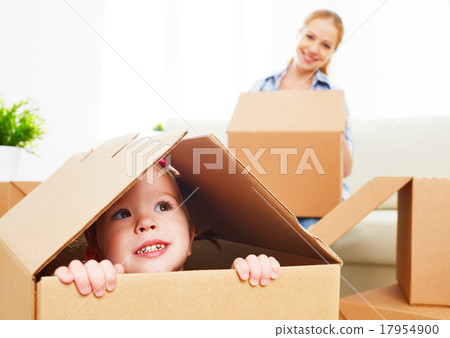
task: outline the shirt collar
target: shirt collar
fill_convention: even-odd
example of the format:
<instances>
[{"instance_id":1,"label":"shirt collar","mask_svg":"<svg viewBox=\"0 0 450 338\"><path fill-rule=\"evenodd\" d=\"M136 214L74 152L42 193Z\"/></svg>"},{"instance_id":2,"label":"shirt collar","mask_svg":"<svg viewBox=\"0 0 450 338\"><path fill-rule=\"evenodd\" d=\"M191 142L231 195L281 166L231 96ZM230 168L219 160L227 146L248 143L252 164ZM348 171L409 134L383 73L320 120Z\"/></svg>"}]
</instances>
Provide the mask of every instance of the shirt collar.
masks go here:
<instances>
[{"instance_id":1,"label":"shirt collar","mask_svg":"<svg viewBox=\"0 0 450 338\"><path fill-rule=\"evenodd\" d=\"M284 69L280 71L276 72L269 77L270 78L272 78L272 80L276 88L279 88L281 81L286 74L289 67L289 66Z\"/></svg>"},{"instance_id":2,"label":"shirt collar","mask_svg":"<svg viewBox=\"0 0 450 338\"><path fill-rule=\"evenodd\" d=\"M320 82L326 85L330 88L331 88L331 85L327 76L319 69L318 69L315 73L313 80L312 87L314 87Z\"/></svg>"}]
</instances>

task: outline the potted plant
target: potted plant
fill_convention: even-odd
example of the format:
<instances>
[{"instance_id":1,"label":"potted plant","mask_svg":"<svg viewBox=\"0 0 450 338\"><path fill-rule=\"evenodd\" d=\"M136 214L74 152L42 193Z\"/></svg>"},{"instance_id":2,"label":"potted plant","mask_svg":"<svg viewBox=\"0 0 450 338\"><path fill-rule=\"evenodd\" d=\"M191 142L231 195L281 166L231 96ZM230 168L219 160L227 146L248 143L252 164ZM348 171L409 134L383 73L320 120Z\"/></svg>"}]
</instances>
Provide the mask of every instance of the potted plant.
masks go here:
<instances>
[{"instance_id":1,"label":"potted plant","mask_svg":"<svg viewBox=\"0 0 450 338\"><path fill-rule=\"evenodd\" d=\"M164 127L162 123L161 122L157 124L152 128L151 136L152 135L156 135L164 132Z\"/></svg>"},{"instance_id":2,"label":"potted plant","mask_svg":"<svg viewBox=\"0 0 450 338\"><path fill-rule=\"evenodd\" d=\"M0 181L7 181L14 180L17 172L21 148L30 153L35 154L34 150L37 149L36 141L42 138L44 131L44 119L35 112L38 110L30 99L24 100L7 107L1 98L0 101Z\"/></svg>"},{"instance_id":3,"label":"potted plant","mask_svg":"<svg viewBox=\"0 0 450 338\"><path fill-rule=\"evenodd\" d=\"M153 128L153 131L163 132L164 130L163 124L161 123L156 124Z\"/></svg>"}]
</instances>

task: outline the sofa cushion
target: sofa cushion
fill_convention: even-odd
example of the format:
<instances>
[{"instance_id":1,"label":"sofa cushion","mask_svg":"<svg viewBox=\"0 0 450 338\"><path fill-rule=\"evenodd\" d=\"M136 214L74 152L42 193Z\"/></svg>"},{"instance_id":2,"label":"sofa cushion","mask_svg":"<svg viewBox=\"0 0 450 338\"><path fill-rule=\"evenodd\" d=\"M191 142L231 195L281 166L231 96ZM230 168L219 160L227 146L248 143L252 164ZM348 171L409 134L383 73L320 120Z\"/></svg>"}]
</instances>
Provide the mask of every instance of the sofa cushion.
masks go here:
<instances>
[{"instance_id":1,"label":"sofa cushion","mask_svg":"<svg viewBox=\"0 0 450 338\"><path fill-rule=\"evenodd\" d=\"M396 246L397 214L397 210L375 210L367 216L347 233L335 242L331 247L340 257L346 263L365 263L372 264L395 265L396 257Z\"/></svg>"},{"instance_id":2,"label":"sofa cushion","mask_svg":"<svg viewBox=\"0 0 450 338\"><path fill-rule=\"evenodd\" d=\"M449 154L450 136L450 116L422 116L397 119L357 120L352 120L352 131L355 148L355 155L352 173L346 181L352 191L356 191L367 182L377 176L403 176L426 177L450 177L450 158ZM396 209L396 198L392 197L380 208Z\"/></svg>"}]
</instances>

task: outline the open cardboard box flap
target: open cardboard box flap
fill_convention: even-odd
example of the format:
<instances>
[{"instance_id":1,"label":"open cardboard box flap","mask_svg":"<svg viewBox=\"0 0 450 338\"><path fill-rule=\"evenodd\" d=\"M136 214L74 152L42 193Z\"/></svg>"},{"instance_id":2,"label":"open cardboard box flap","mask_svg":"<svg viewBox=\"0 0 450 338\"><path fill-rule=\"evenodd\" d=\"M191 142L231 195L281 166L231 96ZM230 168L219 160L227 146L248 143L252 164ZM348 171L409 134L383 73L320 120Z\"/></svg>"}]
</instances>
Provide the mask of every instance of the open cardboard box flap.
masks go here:
<instances>
[{"instance_id":1,"label":"open cardboard box flap","mask_svg":"<svg viewBox=\"0 0 450 338\"><path fill-rule=\"evenodd\" d=\"M340 204L322 219L310 228L310 232L319 237L328 245L332 244L394 193L398 192L398 211L397 234L396 263L396 277L400 287L411 305L435 305L450 306L450 292L448 286L450 282L450 266L446 260L441 257L447 257L450 250L448 244L450 233L448 222L450 215L448 204L450 197L450 179L446 178L382 177L377 177L368 183L356 192L347 200Z\"/></svg>"},{"instance_id":2,"label":"open cardboard box flap","mask_svg":"<svg viewBox=\"0 0 450 338\"><path fill-rule=\"evenodd\" d=\"M176 169L183 173L181 178L188 187L189 191L193 191L198 188L192 201L187 202L197 228L206 226L227 240L304 256L334 261L340 260L333 252L300 226L296 218L258 179L244 171L244 166L220 142L216 137L211 135L210 137L199 137L183 140L171 153L172 163ZM196 149L200 153L211 152L201 156L198 163L193 157L191 149ZM207 169L206 166L220 165L221 169ZM196 164L198 168L197 175L195 168Z\"/></svg>"},{"instance_id":3,"label":"open cardboard box flap","mask_svg":"<svg viewBox=\"0 0 450 338\"><path fill-rule=\"evenodd\" d=\"M314 225L310 227L309 231L328 245L332 245L336 241L362 220L366 216L378 207L391 196L402 188L411 181L412 177L376 177L370 181L331 211Z\"/></svg>"},{"instance_id":4,"label":"open cardboard box flap","mask_svg":"<svg viewBox=\"0 0 450 338\"><path fill-rule=\"evenodd\" d=\"M310 318L337 318L338 308L339 272L342 262L332 250L301 228L293 215L251 174L240 174L245 167L227 151L213 135L179 141L187 132L157 134L147 139L136 139L137 133L108 141L94 151L75 155L50 177L0 219L0 284L2 288L0 318L181 318ZM172 272L157 274L127 274L119 276L119 288L101 299L80 296L73 285L64 285L54 277L44 277L36 284L36 275L66 247L86 229L111 205L131 187L144 172L162 157L170 153L174 167L181 172L181 178L188 190L195 191L188 201L194 224L200 229L209 228L222 235L223 243L242 243L253 248L264 248L296 257L306 266L284 267L278 281L264 288L251 288L237 278L234 271L191 271L183 273ZM217 157L206 154L198 157L200 174L194 174L195 149L212 149L222 157L222 169L214 168ZM271 312L274 302L293 290L308 301L299 306L298 301L286 301L276 313ZM152 304L147 311L135 311L137 296ZM158 298L152 291L142 296L142 289L157 287ZM249 312L246 306L236 307L246 302L258 311ZM229 170L233 165L237 166L236 174L230 174ZM223 286L220 292L213 285ZM213 304L222 304L222 311Z\"/></svg>"},{"instance_id":5,"label":"open cardboard box flap","mask_svg":"<svg viewBox=\"0 0 450 338\"><path fill-rule=\"evenodd\" d=\"M90 225L136 181L135 176L127 174L127 152L140 142L136 140L137 134L132 134L105 142L97 150L87 153L75 155L70 159L48 179L42 183L25 198L0 219L0 238L22 263L31 276L38 272L60 251L77 237ZM156 143L160 144L159 149L153 149L152 158L156 161L163 156L183 137L185 133L173 133L160 138L154 137ZM138 177L148 168L141 168L141 172L137 173Z\"/></svg>"}]
</instances>

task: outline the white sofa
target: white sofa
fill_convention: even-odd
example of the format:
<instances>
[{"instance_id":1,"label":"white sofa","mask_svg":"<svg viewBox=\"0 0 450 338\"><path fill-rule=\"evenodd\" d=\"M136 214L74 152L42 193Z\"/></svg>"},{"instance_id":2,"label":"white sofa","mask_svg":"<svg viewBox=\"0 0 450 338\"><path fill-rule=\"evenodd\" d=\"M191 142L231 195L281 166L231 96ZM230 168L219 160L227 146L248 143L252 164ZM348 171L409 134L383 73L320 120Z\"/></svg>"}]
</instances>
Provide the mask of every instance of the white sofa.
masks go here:
<instances>
[{"instance_id":1,"label":"white sofa","mask_svg":"<svg viewBox=\"0 0 450 338\"><path fill-rule=\"evenodd\" d=\"M352 120L352 129L355 148L354 166L351 176L346 180L352 191L356 191L367 182L377 176L450 177L450 116L423 116L410 118L394 119ZM370 214L340 239L332 245L333 249L345 262L342 270L341 296L395 283L395 268L397 205L396 196L393 196L375 211ZM191 136L214 133L226 146L227 142L226 128L229 120L189 120L173 119L166 122L166 131L188 129Z\"/></svg>"}]
</instances>

